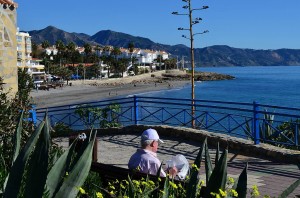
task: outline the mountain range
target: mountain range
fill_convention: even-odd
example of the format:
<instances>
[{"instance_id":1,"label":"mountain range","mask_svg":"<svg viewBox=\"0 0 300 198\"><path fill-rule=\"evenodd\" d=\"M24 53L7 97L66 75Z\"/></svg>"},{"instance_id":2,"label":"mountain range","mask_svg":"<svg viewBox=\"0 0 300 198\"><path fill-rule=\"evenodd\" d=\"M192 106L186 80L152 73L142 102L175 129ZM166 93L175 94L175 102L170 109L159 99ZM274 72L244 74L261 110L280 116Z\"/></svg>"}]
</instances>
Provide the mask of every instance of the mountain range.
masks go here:
<instances>
[{"instance_id":1,"label":"mountain range","mask_svg":"<svg viewBox=\"0 0 300 198\"><path fill-rule=\"evenodd\" d=\"M103 46L108 45L119 47L127 48L129 43L133 43L136 48L146 49L161 50L168 52L174 57L180 59L185 56L185 60L189 60L190 52L190 47L181 44L177 45L169 45L157 43L150 40L150 39L137 36L133 36L128 34L109 30L102 30L93 35L90 35L82 33L70 33L52 26L49 26L43 29L28 31L34 43L39 44L46 40L53 45L57 40L61 40L66 44L70 42L75 42L78 46L82 46L86 43L90 43L92 45L99 45ZM300 65L300 50L296 49L259 50L235 48L224 45L216 45L207 47L195 49L195 58L196 66L271 66L293 66Z\"/></svg>"}]
</instances>

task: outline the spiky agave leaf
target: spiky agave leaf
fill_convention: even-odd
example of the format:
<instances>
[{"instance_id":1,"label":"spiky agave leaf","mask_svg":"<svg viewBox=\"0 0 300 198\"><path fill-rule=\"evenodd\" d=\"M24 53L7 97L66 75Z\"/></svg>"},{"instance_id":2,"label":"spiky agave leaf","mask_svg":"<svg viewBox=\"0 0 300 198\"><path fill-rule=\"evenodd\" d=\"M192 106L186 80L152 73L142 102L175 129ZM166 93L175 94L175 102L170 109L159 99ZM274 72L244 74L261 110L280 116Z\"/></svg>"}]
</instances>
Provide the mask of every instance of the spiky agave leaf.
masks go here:
<instances>
[{"instance_id":1,"label":"spiky agave leaf","mask_svg":"<svg viewBox=\"0 0 300 198\"><path fill-rule=\"evenodd\" d=\"M23 121L24 111L22 111L22 113L20 115L16 129L14 135L13 141L14 145L14 149L13 149L14 151L12 165L13 163L17 157L19 153L20 149L21 141L21 133L23 129Z\"/></svg>"},{"instance_id":2,"label":"spiky agave leaf","mask_svg":"<svg viewBox=\"0 0 300 198\"><path fill-rule=\"evenodd\" d=\"M128 180L129 184L128 195L130 197L134 197L135 192L136 190L131 179L129 175L128 176Z\"/></svg>"},{"instance_id":3,"label":"spiky agave leaf","mask_svg":"<svg viewBox=\"0 0 300 198\"><path fill-rule=\"evenodd\" d=\"M165 180L163 192L163 194L162 198L169 198L169 190L170 186L169 177L167 176Z\"/></svg>"},{"instance_id":4,"label":"spiky agave leaf","mask_svg":"<svg viewBox=\"0 0 300 198\"><path fill-rule=\"evenodd\" d=\"M13 152L14 150L12 161L11 165L12 164L13 164L19 154L20 150L21 140L21 133L23 129L23 123L24 111L21 112L18 123L13 137ZM7 184L8 176L7 176L5 181L3 185L3 189L5 189ZM2 158L4 163L4 167L5 165L6 167L5 162L1 154L1 160Z\"/></svg>"},{"instance_id":5,"label":"spiky agave leaf","mask_svg":"<svg viewBox=\"0 0 300 198\"><path fill-rule=\"evenodd\" d=\"M225 188L226 183L227 179L227 158L228 150L226 149L222 154L219 160L212 173L208 183L207 182L207 186L206 195L210 195L211 192L219 192L219 188L220 189L224 190Z\"/></svg>"},{"instance_id":6,"label":"spiky agave leaf","mask_svg":"<svg viewBox=\"0 0 300 198\"><path fill-rule=\"evenodd\" d=\"M157 180L160 176L162 168L163 163L162 162L156 174L156 175Z\"/></svg>"},{"instance_id":7,"label":"spiky agave leaf","mask_svg":"<svg viewBox=\"0 0 300 198\"><path fill-rule=\"evenodd\" d=\"M235 183L236 187L235 186L232 188L235 188L238 194L238 197L241 198L246 198L247 194L247 176L248 162L240 175L238 179Z\"/></svg>"},{"instance_id":8,"label":"spiky agave leaf","mask_svg":"<svg viewBox=\"0 0 300 198\"><path fill-rule=\"evenodd\" d=\"M76 143L78 139L75 139L75 140L71 145L60 157L55 163L48 174L46 184L47 189L49 190L50 196L51 198L57 192L60 187L61 186L63 177L66 175L66 171L70 162L70 161L75 149Z\"/></svg>"},{"instance_id":9,"label":"spiky agave leaf","mask_svg":"<svg viewBox=\"0 0 300 198\"><path fill-rule=\"evenodd\" d=\"M198 177L199 171L197 169L193 168L191 170L189 184L188 182L186 194L188 198L192 198L196 197L196 194L198 182L199 181ZM194 163L200 170L201 164L201 162L204 154L205 148L205 147L207 144L207 138L206 138L203 143L201 149L200 149L198 154L194 162Z\"/></svg>"},{"instance_id":10,"label":"spiky agave leaf","mask_svg":"<svg viewBox=\"0 0 300 198\"><path fill-rule=\"evenodd\" d=\"M289 196L287 195L290 195L300 184L300 179L299 179L292 184L280 194L278 198L284 198ZM297 196L299 196L298 194Z\"/></svg>"},{"instance_id":11,"label":"spiky agave leaf","mask_svg":"<svg viewBox=\"0 0 300 198\"><path fill-rule=\"evenodd\" d=\"M215 158L215 166L216 166L220 156L220 150L219 143L218 141L217 146Z\"/></svg>"},{"instance_id":12,"label":"spiky agave leaf","mask_svg":"<svg viewBox=\"0 0 300 198\"><path fill-rule=\"evenodd\" d=\"M70 198L75 197L78 193L79 189L83 184L85 180L89 173L92 161L92 155L94 142L96 138L96 131L93 135L93 137L78 161L77 162L74 167L71 171L68 176L64 181L61 187L55 196L56 197L68 197Z\"/></svg>"},{"instance_id":13,"label":"spiky agave leaf","mask_svg":"<svg viewBox=\"0 0 300 198\"><path fill-rule=\"evenodd\" d=\"M49 151L50 145L49 122L47 114L46 113L45 120L45 124L43 128L42 132L35 147L34 151L30 158L29 163L27 174L27 180L25 190L25 197L42 197L43 195L45 185L48 171Z\"/></svg>"},{"instance_id":14,"label":"spiky agave leaf","mask_svg":"<svg viewBox=\"0 0 300 198\"><path fill-rule=\"evenodd\" d=\"M205 162L206 178L206 183L208 183L208 182L213 170L211 159L209 153L208 146L206 143L205 148Z\"/></svg>"},{"instance_id":15,"label":"spiky agave leaf","mask_svg":"<svg viewBox=\"0 0 300 198\"><path fill-rule=\"evenodd\" d=\"M24 147L19 154L16 159L10 171L10 173L8 177L6 187L4 193L4 197L17 197L18 194L21 186L21 183L26 163L34 147L45 124L45 121L42 121L39 125L37 129L35 131L30 137Z\"/></svg>"},{"instance_id":16,"label":"spiky agave leaf","mask_svg":"<svg viewBox=\"0 0 300 198\"><path fill-rule=\"evenodd\" d=\"M155 197L155 195L151 195L151 193L157 190L159 186L156 187L152 189L148 186L146 185L143 193L143 197L146 198L151 197ZM148 183L150 179L149 178L147 174L146 181Z\"/></svg>"}]
</instances>

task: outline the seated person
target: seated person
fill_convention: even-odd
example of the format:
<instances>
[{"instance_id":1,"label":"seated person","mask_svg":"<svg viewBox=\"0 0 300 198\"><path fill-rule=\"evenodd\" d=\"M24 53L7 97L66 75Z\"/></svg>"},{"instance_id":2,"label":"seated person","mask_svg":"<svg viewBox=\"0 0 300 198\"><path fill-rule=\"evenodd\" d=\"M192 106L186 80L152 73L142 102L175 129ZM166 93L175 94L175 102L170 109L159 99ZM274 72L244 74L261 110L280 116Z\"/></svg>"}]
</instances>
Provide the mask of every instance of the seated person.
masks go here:
<instances>
[{"instance_id":1,"label":"seated person","mask_svg":"<svg viewBox=\"0 0 300 198\"><path fill-rule=\"evenodd\" d=\"M141 138L141 149L138 149L131 157L128 164L128 168L133 170L135 169L147 174L156 175L161 165L161 163L157 156L158 147L159 143L163 143L163 141L159 139L159 137L157 131L153 129L147 129L142 133ZM177 171L176 167L170 167L168 170L169 174L173 177L175 177L177 173ZM166 177L166 173L162 168L161 171L160 176L162 177Z\"/></svg>"}]
</instances>

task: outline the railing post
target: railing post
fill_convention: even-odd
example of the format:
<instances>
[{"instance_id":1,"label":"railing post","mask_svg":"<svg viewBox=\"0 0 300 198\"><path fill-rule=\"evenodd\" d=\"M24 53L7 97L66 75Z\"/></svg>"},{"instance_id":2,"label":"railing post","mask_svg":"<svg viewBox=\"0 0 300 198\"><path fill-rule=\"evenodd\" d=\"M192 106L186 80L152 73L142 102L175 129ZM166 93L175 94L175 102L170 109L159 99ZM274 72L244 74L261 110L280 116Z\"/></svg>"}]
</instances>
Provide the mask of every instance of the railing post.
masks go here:
<instances>
[{"instance_id":1,"label":"railing post","mask_svg":"<svg viewBox=\"0 0 300 198\"><path fill-rule=\"evenodd\" d=\"M31 120L35 127L37 123L36 105L31 104L33 105L31 105L31 110L29 110L29 114L30 112L29 117L30 119L31 117Z\"/></svg>"},{"instance_id":2,"label":"railing post","mask_svg":"<svg viewBox=\"0 0 300 198\"><path fill-rule=\"evenodd\" d=\"M138 99L136 95L134 95L134 122L136 126L138 123Z\"/></svg>"},{"instance_id":3,"label":"railing post","mask_svg":"<svg viewBox=\"0 0 300 198\"><path fill-rule=\"evenodd\" d=\"M68 118L68 125L71 129L71 107L69 104L68 108L69 106L68 115L69 115Z\"/></svg>"},{"instance_id":4,"label":"railing post","mask_svg":"<svg viewBox=\"0 0 300 198\"><path fill-rule=\"evenodd\" d=\"M259 144L260 142L259 126L259 116L258 109L259 111L259 106L254 100L253 105L253 128L252 137L253 135L255 145Z\"/></svg>"},{"instance_id":5,"label":"railing post","mask_svg":"<svg viewBox=\"0 0 300 198\"><path fill-rule=\"evenodd\" d=\"M295 127L295 145L298 146L299 142L298 143L299 133L299 126L298 128L299 125L297 121L296 120Z\"/></svg>"}]
</instances>

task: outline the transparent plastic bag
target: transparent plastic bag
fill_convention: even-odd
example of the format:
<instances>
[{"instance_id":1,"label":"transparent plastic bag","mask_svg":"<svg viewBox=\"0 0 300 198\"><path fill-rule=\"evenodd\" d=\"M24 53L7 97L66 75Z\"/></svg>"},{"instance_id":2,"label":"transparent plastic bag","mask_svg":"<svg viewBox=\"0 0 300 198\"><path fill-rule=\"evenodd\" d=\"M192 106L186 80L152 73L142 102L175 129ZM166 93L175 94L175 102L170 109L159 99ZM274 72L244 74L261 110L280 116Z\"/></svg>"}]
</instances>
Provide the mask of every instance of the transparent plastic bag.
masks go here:
<instances>
[{"instance_id":1,"label":"transparent plastic bag","mask_svg":"<svg viewBox=\"0 0 300 198\"><path fill-rule=\"evenodd\" d=\"M174 166L176 167L178 171L177 175L179 178L180 179L185 179L185 178L189 172L189 165L188 161L183 155L179 154L175 156L173 156L171 160L166 161L166 164L167 168L174 167Z\"/></svg>"}]
</instances>

